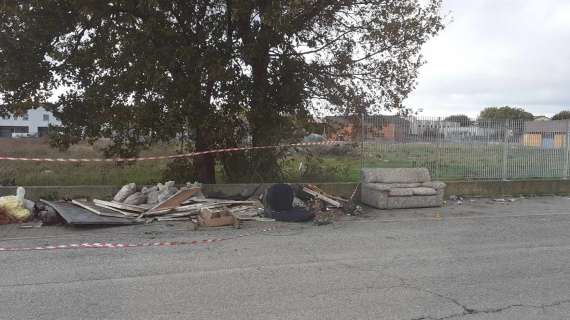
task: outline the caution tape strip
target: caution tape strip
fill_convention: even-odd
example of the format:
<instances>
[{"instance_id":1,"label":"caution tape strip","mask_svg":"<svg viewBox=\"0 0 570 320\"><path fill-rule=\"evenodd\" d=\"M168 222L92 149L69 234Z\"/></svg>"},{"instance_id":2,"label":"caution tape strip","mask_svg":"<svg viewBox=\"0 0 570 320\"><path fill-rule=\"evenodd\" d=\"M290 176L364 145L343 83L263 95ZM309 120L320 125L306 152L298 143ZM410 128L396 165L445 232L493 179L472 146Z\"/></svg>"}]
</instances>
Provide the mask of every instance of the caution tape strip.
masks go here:
<instances>
[{"instance_id":1,"label":"caution tape strip","mask_svg":"<svg viewBox=\"0 0 570 320\"><path fill-rule=\"evenodd\" d=\"M232 148L209 150L205 151L182 154L162 156L141 157L125 158L36 158L0 156L0 160L11 161L21 161L44 162L76 162L74 163L83 162L124 162L137 161L160 160L183 158L190 158L203 155L234 152L250 150L273 149L293 147L303 147L323 145L334 145L345 144L348 142L340 141L328 141L324 142L306 143L301 143L282 145L264 146L250 147Z\"/></svg>"},{"instance_id":2,"label":"caution tape strip","mask_svg":"<svg viewBox=\"0 0 570 320\"><path fill-rule=\"evenodd\" d=\"M185 241L156 242L138 243L110 243L106 242L102 243L97 242L93 243L80 243L56 245L22 247L0 247L0 252L10 252L33 251L67 250L74 249L107 249L130 248L153 247L172 247L186 245L200 245L220 242L224 241L233 240L275 230L275 228L267 228L255 233L246 233L231 237L221 238L215 238L199 240Z\"/></svg>"}]
</instances>

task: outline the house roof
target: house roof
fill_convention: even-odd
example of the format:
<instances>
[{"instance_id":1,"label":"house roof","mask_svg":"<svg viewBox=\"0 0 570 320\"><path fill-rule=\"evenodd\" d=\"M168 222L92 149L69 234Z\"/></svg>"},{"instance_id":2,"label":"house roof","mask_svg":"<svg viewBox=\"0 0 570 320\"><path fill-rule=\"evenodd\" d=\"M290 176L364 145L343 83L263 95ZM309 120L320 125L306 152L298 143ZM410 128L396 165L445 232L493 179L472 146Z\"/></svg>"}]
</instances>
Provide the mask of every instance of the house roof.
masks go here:
<instances>
[{"instance_id":1,"label":"house roof","mask_svg":"<svg viewBox=\"0 0 570 320\"><path fill-rule=\"evenodd\" d=\"M375 124L391 123L400 124L409 124L410 121L402 117L393 115L369 115L365 117L365 123L374 125ZM330 125L335 124L350 125L348 124L358 123L360 116L358 115L350 115L346 116L329 116L325 117L325 122Z\"/></svg>"},{"instance_id":2,"label":"house roof","mask_svg":"<svg viewBox=\"0 0 570 320\"><path fill-rule=\"evenodd\" d=\"M552 121L533 121L525 122L525 132L566 132L569 128L570 124L568 120L556 120Z\"/></svg>"}]
</instances>

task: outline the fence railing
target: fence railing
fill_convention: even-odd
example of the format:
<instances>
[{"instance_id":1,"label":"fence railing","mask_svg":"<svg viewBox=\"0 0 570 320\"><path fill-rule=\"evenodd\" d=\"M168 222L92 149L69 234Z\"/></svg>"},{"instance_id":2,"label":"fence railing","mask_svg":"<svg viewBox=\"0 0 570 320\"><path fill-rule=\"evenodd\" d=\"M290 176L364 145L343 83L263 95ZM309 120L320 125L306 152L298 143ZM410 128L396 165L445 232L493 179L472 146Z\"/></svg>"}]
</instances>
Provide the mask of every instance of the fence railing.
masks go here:
<instances>
[{"instance_id":1,"label":"fence railing","mask_svg":"<svg viewBox=\"0 0 570 320\"><path fill-rule=\"evenodd\" d=\"M360 121L363 151L363 167L427 167L434 177L445 179L488 179L569 178L569 151L570 121L552 121L499 120L489 121L481 121L462 119L451 121L440 118L429 118L386 116L363 116Z\"/></svg>"},{"instance_id":2,"label":"fence railing","mask_svg":"<svg viewBox=\"0 0 570 320\"><path fill-rule=\"evenodd\" d=\"M370 116L328 117L321 131L312 138L323 140L345 140L353 143L302 148L294 147L281 149L278 165L281 175L269 176L258 166L262 152L240 151L233 156L229 154L217 154L215 170L217 183L297 182L359 182L361 167L427 167L434 177L446 180L459 179L473 180L478 179L498 180L543 178L566 179L570 176L569 161L570 121L528 121L520 120L498 121L478 121L466 119L450 121L439 118L380 116ZM194 182L196 178L188 161L154 160L123 163L105 162L77 163L10 161L0 161L0 185L118 185L126 183L149 184L167 180L175 180L180 183ZM99 158L103 156L103 148L107 146L106 141L99 141L94 145L82 143L64 151L51 148L45 139L0 139L0 155L12 157L71 158ZM163 144L146 151L140 156L160 156L176 154L177 146L173 144Z\"/></svg>"}]
</instances>

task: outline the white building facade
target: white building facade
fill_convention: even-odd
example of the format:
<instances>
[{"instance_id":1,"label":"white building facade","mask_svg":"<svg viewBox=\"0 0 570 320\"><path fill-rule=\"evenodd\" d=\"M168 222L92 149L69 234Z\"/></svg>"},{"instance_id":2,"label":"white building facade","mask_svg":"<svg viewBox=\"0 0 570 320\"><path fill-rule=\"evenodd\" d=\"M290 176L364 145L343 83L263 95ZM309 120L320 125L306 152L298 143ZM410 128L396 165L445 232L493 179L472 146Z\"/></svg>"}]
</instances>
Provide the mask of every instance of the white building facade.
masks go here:
<instances>
[{"instance_id":1,"label":"white building facade","mask_svg":"<svg viewBox=\"0 0 570 320\"><path fill-rule=\"evenodd\" d=\"M24 116L10 116L0 117L0 138L8 138L22 136L46 136L48 133L48 129L50 125L59 125L60 123L53 115L52 113L40 107L40 108L29 110Z\"/></svg>"}]
</instances>

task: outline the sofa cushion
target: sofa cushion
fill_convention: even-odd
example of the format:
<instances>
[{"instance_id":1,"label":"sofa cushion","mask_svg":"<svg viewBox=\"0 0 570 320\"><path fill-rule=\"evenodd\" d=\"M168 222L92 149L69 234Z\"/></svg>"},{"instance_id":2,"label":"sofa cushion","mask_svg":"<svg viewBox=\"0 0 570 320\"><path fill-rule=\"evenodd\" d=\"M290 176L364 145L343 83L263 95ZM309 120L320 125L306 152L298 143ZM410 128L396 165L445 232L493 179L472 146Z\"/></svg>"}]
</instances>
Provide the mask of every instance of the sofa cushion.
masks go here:
<instances>
[{"instance_id":1,"label":"sofa cushion","mask_svg":"<svg viewBox=\"0 0 570 320\"><path fill-rule=\"evenodd\" d=\"M380 191L389 191L394 187L390 184L374 183L364 183L362 188L366 188L371 190Z\"/></svg>"},{"instance_id":2,"label":"sofa cushion","mask_svg":"<svg viewBox=\"0 0 570 320\"><path fill-rule=\"evenodd\" d=\"M422 187L426 187L431 188L438 190L443 189L447 186L446 185L444 182L438 181L432 181L428 182L425 182L421 184Z\"/></svg>"},{"instance_id":3,"label":"sofa cushion","mask_svg":"<svg viewBox=\"0 0 570 320\"><path fill-rule=\"evenodd\" d=\"M393 188L413 188L420 187L423 185L420 183L390 183L386 185L388 185L392 187Z\"/></svg>"},{"instance_id":4,"label":"sofa cushion","mask_svg":"<svg viewBox=\"0 0 570 320\"><path fill-rule=\"evenodd\" d=\"M423 185L419 183L407 183L409 184L399 183L390 184L382 183L366 183L365 182L364 187L372 190L381 191L390 191L391 189L398 188L415 188L420 187Z\"/></svg>"},{"instance_id":5,"label":"sofa cushion","mask_svg":"<svg viewBox=\"0 0 570 320\"><path fill-rule=\"evenodd\" d=\"M419 187L417 188L412 188L413 195L422 196L427 196L436 195L438 191L432 188L423 187Z\"/></svg>"},{"instance_id":6,"label":"sofa cushion","mask_svg":"<svg viewBox=\"0 0 570 320\"><path fill-rule=\"evenodd\" d=\"M414 194L413 188L394 188L389 191L389 196L392 197L396 197L413 196Z\"/></svg>"},{"instance_id":7,"label":"sofa cushion","mask_svg":"<svg viewBox=\"0 0 570 320\"><path fill-rule=\"evenodd\" d=\"M430 181L431 179L429 172L426 168L364 168L362 171L362 181L366 183L422 183Z\"/></svg>"}]
</instances>

